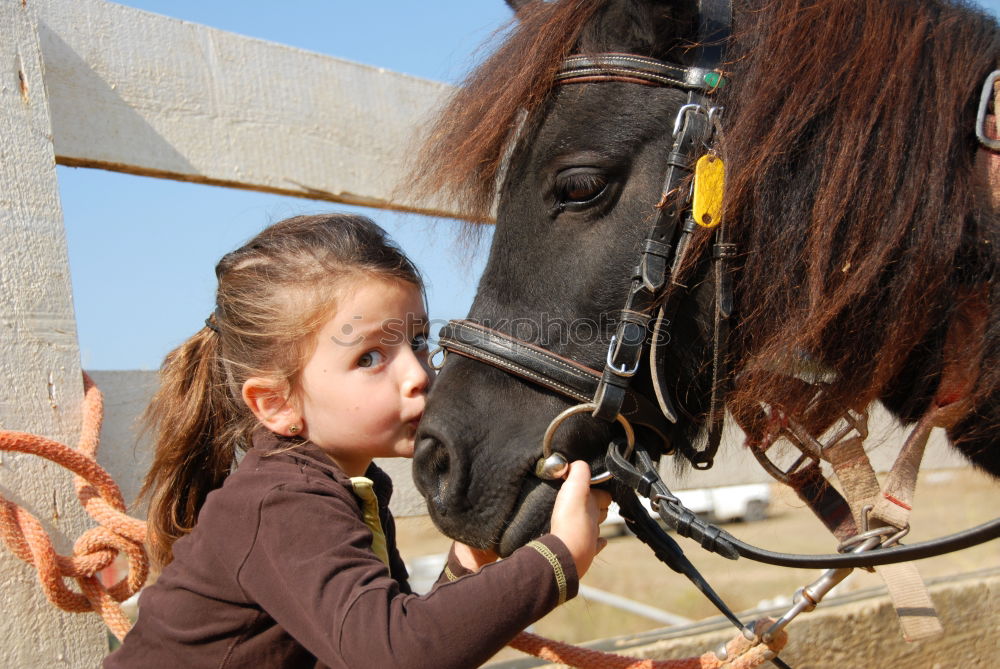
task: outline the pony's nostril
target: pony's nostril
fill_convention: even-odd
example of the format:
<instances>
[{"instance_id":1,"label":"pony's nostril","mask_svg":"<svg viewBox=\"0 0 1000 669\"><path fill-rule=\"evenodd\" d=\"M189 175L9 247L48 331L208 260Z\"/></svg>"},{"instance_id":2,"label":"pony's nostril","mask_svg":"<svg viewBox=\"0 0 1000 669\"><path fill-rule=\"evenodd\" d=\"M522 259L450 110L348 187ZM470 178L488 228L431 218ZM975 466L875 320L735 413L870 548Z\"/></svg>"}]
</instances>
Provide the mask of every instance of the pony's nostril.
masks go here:
<instances>
[{"instance_id":1,"label":"pony's nostril","mask_svg":"<svg viewBox=\"0 0 1000 669\"><path fill-rule=\"evenodd\" d=\"M450 459L446 447L439 441L432 437L426 437L421 439L415 450L414 458L420 460L422 469L433 472L441 476L446 475L450 465Z\"/></svg>"},{"instance_id":2,"label":"pony's nostril","mask_svg":"<svg viewBox=\"0 0 1000 669\"><path fill-rule=\"evenodd\" d=\"M448 477L451 466L451 459L445 445L434 437L424 437L418 441L414 451L414 476L418 486L426 497L439 501L447 488Z\"/></svg>"}]
</instances>

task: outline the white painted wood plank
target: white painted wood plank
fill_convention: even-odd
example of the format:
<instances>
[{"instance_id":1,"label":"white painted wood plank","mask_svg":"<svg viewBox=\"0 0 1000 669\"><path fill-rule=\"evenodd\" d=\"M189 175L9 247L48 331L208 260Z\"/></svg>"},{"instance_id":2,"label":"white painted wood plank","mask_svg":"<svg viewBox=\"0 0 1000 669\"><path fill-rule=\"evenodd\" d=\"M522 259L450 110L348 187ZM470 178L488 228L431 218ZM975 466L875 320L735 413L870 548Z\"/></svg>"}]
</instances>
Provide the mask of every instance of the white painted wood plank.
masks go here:
<instances>
[{"instance_id":1,"label":"white painted wood plank","mask_svg":"<svg viewBox=\"0 0 1000 669\"><path fill-rule=\"evenodd\" d=\"M44 91L34 5L17 0L0 0L0 158L0 390L0 428L40 434L74 446L78 438L82 388L65 239L57 185L49 115ZM107 648L105 628L97 616L63 613L48 603L39 588L34 570L0 546L0 583L4 615L0 616L0 665L7 667L96 667ZM0 467L0 492L37 516L54 539L58 552L71 553L72 541L92 524L77 503L70 475L63 469L31 455L4 453Z\"/></svg>"},{"instance_id":2,"label":"white painted wood plank","mask_svg":"<svg viewBox=\"0 0 1000 669\"><path fill-rule=\"evenodd\" d=\"M937 579L928 583L930 593L945 629L945 634L917 643L906 642L900 633L898 619L884 588L869 588L852 593L828 596L815 611L800 615L787 628L789 641L781 657L791 667L831 668L854 667L970 668L992 667L998 650L996 632L1000 622L1000 569L986 569ZM661 659L696 657L733 639L735 633L732 624L720 615L687 625L653 630L585 643L584 647L638 658ZM559 668L564 666L527 657L486 664L487 669ZM766 616L776 618L788 611L787 606L737 612L743 621L755 620Z\"/></svg>"},{"instance_id":3,"label":"white painted wood plank","mask_svg":"<svg viewBox=\"0 0 1000 669\"><path fill-rule=\"evenodd\" d=\"M97 460L113 477L121 488L125 498L130 505L130 513L142 517L146 509L134 504L144 477L152 461L152 444L149 436L141 433L139 419L157 387L157 371L91 371L91 376L104 395L105 414ZM398 458L376 460L378 464L389 473L394 482L394 491L390 507L397 517L427 514L423 498L413 485L410 460Z\"/></svg>"},{"instance_id":4,"label":"white painted wood plank","mask_svg":"<svg viewBox=\"0 0 1000 669\"><path fill-rule=\"evenodd\" d=\"M148 438L140 438L137 421L153 393L157 383L156 372L143 371L92 372L92 376L104 394L106 411L99 454L99 460L121 486L127 500L134 500L151 459L151 445ZM736 427L727 431L715 466L706 472L691 470L682 475L675 474L672 460L663 458L662 474L670 487L677 490L749 483L769 483L774 481L743 446L743 436ZM425 502L413 483L410 459L378 459L378 463L394 480L394 492L391 506L394 515L401 516L426 515ZM872 414L870 439L867 447L879 472L888 471L906 432L899 429L883 409L877 409ZM934 432L925 458L924 469L949 469L969 466L946 442L940 430ZM132 509L137 516L143 512L139 509Z\"/></svg>"},{"instance_id":5,"label":"white painted wood plank","mask_svg":"<svg viewBox=\"0 0 1000 669\"><path fill-rule=\"evenodd\" d=\"M38 0L46 81L52 114L57 159L63 164L87 166L341 202L458 217L463 215L445 202L417 202L404 194L394 195L405 176L404 164L412 152L412 134L451 89L446 85L177 20L99 0Z\"/></svg>"}]
</instances>

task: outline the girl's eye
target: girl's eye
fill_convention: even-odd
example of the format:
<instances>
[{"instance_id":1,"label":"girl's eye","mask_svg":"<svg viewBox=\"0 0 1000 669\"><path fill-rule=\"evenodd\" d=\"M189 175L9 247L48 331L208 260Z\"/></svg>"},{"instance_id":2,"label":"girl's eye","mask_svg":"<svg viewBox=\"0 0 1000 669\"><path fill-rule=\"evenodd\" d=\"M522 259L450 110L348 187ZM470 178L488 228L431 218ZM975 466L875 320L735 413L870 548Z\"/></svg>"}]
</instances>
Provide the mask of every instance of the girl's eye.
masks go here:
<instances>
[{"instance_id":1,"label":"girl's eye","mask_svg":"<svg viewBox=\"0 0 1000 669\"><path fill-rule=\"evenodd\" d=\"M591 168L574 168L561 173L557 178L554 189L555 198L562 205L587 205L598 199L608 186L608 178L603 174L596 172Z\"/></svg>"},{"instance_id":2,"label":"girl's eye","mask_svg":"<svg viewBox=\"0 0 1000 669\"><path fill-rule=\"evenodd\" d=\"M357 363L358 367L367 368L376 367L384 361L385 357L381 352L374 350L365 353L360 356Z\"/></svg>"}]
</instances>

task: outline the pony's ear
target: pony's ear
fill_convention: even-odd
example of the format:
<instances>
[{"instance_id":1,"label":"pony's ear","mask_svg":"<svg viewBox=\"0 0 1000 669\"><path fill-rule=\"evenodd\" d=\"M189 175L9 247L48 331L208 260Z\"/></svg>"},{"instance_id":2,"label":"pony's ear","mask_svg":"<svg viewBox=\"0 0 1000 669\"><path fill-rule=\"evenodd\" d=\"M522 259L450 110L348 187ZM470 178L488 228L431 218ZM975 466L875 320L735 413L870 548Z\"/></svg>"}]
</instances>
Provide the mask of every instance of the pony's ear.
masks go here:
<instances>
[{"instance_id":1,"label":"pony's ear","mask_svg":"<svg viewBox=\"0 0 1000 669\"><path fill-rule=\"evenodd\" d=\"M516 13L520 12L522 9L531 4L542 1L543 0L506 0L506 4Z\"/></svg>"},{"instance_id":2,"label":"pony's ear","mask_svg":"<svg viewBox=\"0 0 1000 669\"><path fill-rule=\"evenodd\" d=\"M691 43L697 40L699 17L699 2L692 0L686 0L682 2L658 0L649 4L650 13L647 26L654 38L652 43L656 45L649 55L665 60L683 63L686 62L685 56L690 50Z\"/></svg>"}]
</instances>

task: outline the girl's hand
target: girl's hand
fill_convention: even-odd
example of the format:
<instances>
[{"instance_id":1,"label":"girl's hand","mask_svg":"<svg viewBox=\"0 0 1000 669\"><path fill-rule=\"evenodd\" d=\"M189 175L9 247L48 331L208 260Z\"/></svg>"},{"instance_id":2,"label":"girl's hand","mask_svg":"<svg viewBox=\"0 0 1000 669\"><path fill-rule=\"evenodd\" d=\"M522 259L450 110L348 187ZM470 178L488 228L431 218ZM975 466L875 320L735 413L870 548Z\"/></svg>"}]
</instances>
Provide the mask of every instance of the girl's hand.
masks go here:
<instances>
[{"instance_id":1,"label":"girl's hand","mask_svg":"<svg viewBox=\"0 0 1000 669\"><path fill-rule=\"evenodd\" d=\"M477 549L456 541L453 546L455 556L461 565L467 569L474 572L478 571L483 566L494 562L499 558L498 554L491 550Z\"/></svg>"},{"instance_id":2,"label":"girl's hand","mask_svg":"<svg viewBox=\"0 0 1000 669\"><path fill-rule=\"evenodd\" d=\"M575 562L578 574L582 578L590 566L595 556L608 542L600 537L599 525L606 517L611 498L608 492L590 488L590 469L585 461L573 461L566 478L559 491L553 508L551 524L551 532L562 540L569 550Z\"/></svg>"}]
</instances>

